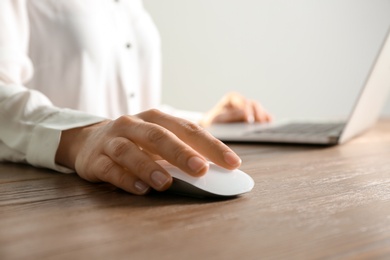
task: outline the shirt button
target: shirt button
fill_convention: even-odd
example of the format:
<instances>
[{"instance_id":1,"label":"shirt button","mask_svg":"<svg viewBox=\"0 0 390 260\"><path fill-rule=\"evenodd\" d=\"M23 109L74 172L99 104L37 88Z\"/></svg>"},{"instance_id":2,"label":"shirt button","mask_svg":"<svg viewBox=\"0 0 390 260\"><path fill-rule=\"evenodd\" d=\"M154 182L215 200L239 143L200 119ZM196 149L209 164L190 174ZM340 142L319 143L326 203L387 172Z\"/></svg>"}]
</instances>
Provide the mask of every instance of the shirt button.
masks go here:
<instances>
[{"instance_id":1,"label":"shirt button","mask_svg":"<svg viewBox=\"0 0 390 260\"><path fill-rule=\"evenodd\" d=\"M134 98L135 97L135 93L133 92L132 91L129 95L130 98Z\"/></svg>"},{"instance_id":2,"label":"shirt button","mask_svg":"<svg viewBox=\"0 0 390 260\"><path fill-rule=\"evenodd\" d=\"M131 48L131 44L130 43L126 43L126 48L129 49Z\"/></svg>"}]
</instances>

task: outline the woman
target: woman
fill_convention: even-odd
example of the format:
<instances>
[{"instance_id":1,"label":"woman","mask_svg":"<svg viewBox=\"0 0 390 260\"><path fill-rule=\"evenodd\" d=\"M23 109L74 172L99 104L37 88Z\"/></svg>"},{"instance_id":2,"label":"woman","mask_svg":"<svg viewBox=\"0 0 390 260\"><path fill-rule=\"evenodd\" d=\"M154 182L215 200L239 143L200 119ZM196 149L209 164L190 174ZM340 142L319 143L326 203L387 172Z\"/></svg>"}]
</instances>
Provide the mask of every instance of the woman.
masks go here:
<instances>
[{"instance_id":1,"label":"woman","mask_svg":"<svg viewBox=\"0 0 390 260\"><path fill-rule=\"evenodd\" d=\"M207 159L227 169L237 168L241 161L233 151L203 130L196 122L206 125L216 122L249 121L253 120L261 122L270 121L270 116L258 104L234 93L227 95L209 112L204 115L169 110L170 115L154 108L160 107L160 50L158 33L152 21L139 0L1 0L0 8L0 161L23 162L64 172L76 172L80 177L93 182L108 182L133 194L146 194L151 188L161 191L167 189L172 181L171 176L154 161L163 158L193 176L204 175L208 168ZM178 118L174 114L185 116L188 120Z\"/></svg>"}]
</instances>

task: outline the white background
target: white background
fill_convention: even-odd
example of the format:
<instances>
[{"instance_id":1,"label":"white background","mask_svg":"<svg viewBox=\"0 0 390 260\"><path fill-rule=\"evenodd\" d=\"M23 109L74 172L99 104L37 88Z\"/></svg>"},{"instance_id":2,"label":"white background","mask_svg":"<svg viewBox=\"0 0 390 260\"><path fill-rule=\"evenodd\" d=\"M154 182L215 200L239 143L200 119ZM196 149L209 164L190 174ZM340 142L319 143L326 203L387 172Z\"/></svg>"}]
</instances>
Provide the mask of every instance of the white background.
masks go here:
<instances>
[{"instance_id":1,"label":"white background","mask_svg":"<svg viewBox=\"0 0 390 260\"><path fill-rule=\"evenodd\" d=\"M277 118L290 117L319 117L323 118L344 116L348 114L362 86L380 45L390 25L390 0L189 0L144 0L144 4L151 14L161 34L163 55L163 102L177 108L204 112L211 108L225 92L235 90L250 98L258 100ZM390 100L382 113L390 115Z\"/></svg>"}]
</instances>

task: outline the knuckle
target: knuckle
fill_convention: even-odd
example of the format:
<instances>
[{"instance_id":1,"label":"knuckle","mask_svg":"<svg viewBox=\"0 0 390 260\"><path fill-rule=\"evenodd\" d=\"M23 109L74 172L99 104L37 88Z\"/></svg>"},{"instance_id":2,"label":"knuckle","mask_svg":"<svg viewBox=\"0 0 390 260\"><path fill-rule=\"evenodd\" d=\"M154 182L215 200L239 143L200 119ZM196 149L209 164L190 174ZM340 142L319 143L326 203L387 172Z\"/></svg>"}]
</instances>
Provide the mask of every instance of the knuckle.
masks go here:
<instances>
[{"instance_id":1,"label":"knuckle","mask_svg":"<svg viewBox=\"0 0 390 260\"><path fill-rule=\"evenodd\" d=\"M163 112L160 111L160 110L153 108L154 109L147 110L146 113L148 116L153 118L162 116L164 115Z\"/></svg>"},{"instance_id":2,"label":"knuckle","mask_svg":"<svg viewBox=\"0 0 390 260\"><path fill-rule=\"evenodd\" d=\"M124 174L120 174L117 181L117 186L122 187L126 187L127 181L127 177L126 173L122 173Z\"/></svg>"},{"instance_id":3,"label":"knuckle","mask_svg":"<svg viewBox=\"0 0 390 260\"><path fill-rule=\"evenodd\" d=\"M147 171L148 165L148 163L146 161L142 160L138 160L134 162L134 172L138 174L137 175L143 174Z\"/></svg>"},{"instance_id":4,"label":"knuckle","mask_svg":"<svg viewBox=\"0 0 390 260\"><path fill-rule=\"evenodd\" d=\"M187 121L182 121L180 125L187 133L188 134L194 136L204 135L205 134L205 130L200 126L197 124Z\"/></svg>"},{"instance_id":5,"label":"knuckle","mask_svg":"<svg viewBox=\"0 0 390 260\"><path fill-rule=\"evenodd\" d=\"M185 163L187 156L188 155L190 151L188 149L184 149L181 147L176 147L178 148L173 149L172 153L175 161Z\"/></svg>"},{"instance_id":6,"label":"knuckle","mask_svg":"<svg viewBox=\"0 0 390 260\"><path fill-rule=\"evenodd\" d=\"M101 180L104 181L109 181L112 174L113 170L115 166L115 163L111 160L107 159L105 160L101 160L100 163L99 168L101 172Z\"/></svg>"},{"instance_id":7,"label":"knuckle","mask_svg":"<svg viewBox=\"0 0 390 260\"><path fill-rule=\"evenodd\" d=\"M113 122L114 128L119 128L125 126L126 126L135 122L135 118L131 116L125 115L123 115L119 117Z\"/></svg>"},{"instance_id":8,"label":"knuckle","mask_svg":"<svg viewBox=\"0 0 390 260\"><path fill-rule=\"evenodd\" d=\"M117 140L117 139L110 143L110 149L113 157L118 158L120 157L129 149L128 144L127 142L121 140Z\"/></svg>"},{"instance_id":9,"label":"knuckle","mask_svg":"<svg viewBox=\"0 0 390 260\"><path fill-rule=\"evenodd\" d=\"M209 141L209 145L214 149L216 147L221 147L226 145L221 141L219 139L213 138Z\"/></svg>"},{"instance_id":10,"label":"knuckle","mask_svg":"<svg viewBox=\"0 0 390 260\"><path fill-rule=\"evenodd\" d=\"M123 124L128 122L129 121L129 117L125 115L123 115L119 117L115 120L115 123L119 124Z\"/></svg>"},{"instance_id":11,"label":"knuckle","mask_svg":"<svg viewBox=\"0 0 390 260\"><path fill-rule=\"evenodd\" d=\"M168 134L168 130L158 127L152 127L147 130L146 135L147 140L151 142L152 143L158 143L162 141L166 138Z\"/></svg>"},{"instance_id":12,"label":"knuckle","mask_svg":"<svg viewBox=\"0 0 390 260\"><path fill-rule=\"evenodd\" d=\"M153 108L154 109L150 109L149 112L152 114L156 115L160 115L162 112L160 110Z\"/></svg>"}]
</instances>

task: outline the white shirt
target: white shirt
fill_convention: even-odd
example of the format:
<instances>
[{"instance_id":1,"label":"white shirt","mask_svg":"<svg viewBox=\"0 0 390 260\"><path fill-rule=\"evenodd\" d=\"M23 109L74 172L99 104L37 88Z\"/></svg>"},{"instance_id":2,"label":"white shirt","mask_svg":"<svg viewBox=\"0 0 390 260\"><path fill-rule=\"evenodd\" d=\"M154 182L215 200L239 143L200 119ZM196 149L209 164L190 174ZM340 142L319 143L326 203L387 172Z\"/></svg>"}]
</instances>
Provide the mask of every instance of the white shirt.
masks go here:
<instances>
[{"instance_id":1,"label":"white shirt","mask_svg":"<svg viewBox=\"0 0 390 260\"><path fill-rule=\"evenodd\" d=\"M124 114L134 114L160 105L160 73L161 69L160 40L157 30L142 4L141 0L0 0L0 161L26 162L36 166L45 167L65 172L69 170L55 164L55 154L59 143L61 131L98 122L105 118L115 118ZM200 115L193 114L193 119Z\"/></svg>"}]
</instances>

